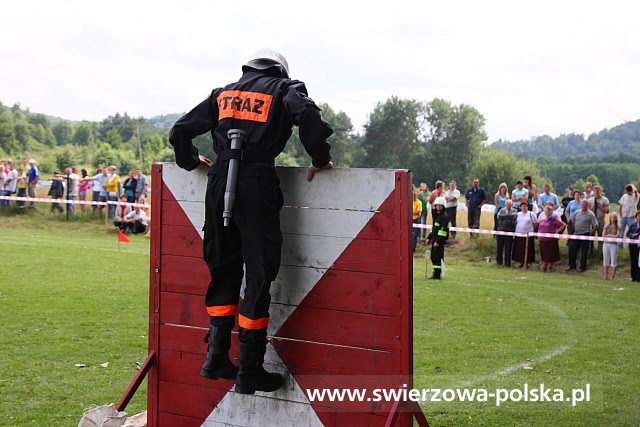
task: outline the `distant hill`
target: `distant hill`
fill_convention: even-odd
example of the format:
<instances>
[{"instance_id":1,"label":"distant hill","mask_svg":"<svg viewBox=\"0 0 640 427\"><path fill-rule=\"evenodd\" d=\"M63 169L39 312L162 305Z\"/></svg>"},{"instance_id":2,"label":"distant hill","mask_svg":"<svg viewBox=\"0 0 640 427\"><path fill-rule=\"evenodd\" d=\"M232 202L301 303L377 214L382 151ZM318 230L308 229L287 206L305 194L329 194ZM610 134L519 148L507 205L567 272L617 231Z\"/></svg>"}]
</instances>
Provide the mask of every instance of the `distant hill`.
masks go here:
<instances>
[{"instance_id":1,"label":"distant hill","mask_svg":"<svg viewBox=\"0 0 640 427\"><path fill-rule=\"evenodd\" d=\"M640 157L640 119L589 135L586 139L583 135L571 133L554 138L548 136L539 136L528 140L512 141L498 141L491 145L497 149L510 152L520 157L535 159L543 158L555 160L562 160L568 157L573 157L581 155L586 155L590 157L602 157L614 154L621 153L634 157Z\"/></svg>"},{"instance_id":2,"label":"distant hill","mask_svg":"<svg viewBox=\"0 0 640 427\"><path fill-rule=\"evenodd\" d=\"M162 115L151 117L153 118L148 119L149 123L154 127L160 129L167 129L171 128L176 121L186 113L173 113L171 114Z\"/></svg>"}]
</instances>

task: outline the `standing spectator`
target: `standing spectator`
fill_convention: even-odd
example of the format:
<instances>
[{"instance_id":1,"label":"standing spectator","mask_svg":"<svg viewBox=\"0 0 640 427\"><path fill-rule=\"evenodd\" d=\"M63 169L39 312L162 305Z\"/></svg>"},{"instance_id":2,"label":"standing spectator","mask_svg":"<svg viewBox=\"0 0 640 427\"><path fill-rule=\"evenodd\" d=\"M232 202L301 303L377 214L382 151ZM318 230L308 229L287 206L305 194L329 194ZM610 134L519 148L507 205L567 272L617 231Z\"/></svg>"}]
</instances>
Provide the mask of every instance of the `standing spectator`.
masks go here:
<instances>
[{"instance_id":1,"label":"standing spectator","mask_svg":"<svg viewBox=\"0 0 640 427\"><path fill-rule=\"evenodd\" d=\"M494 231L498 229L498 212L506 206L506 201L510 199L507 184L503 182L499 186L498 190L494 196L494 204L495 208L494 215Z\"/></svg>"},{"instance_id":2,"label":"standing spectator","mask_svg":"<svg viewBox=\"0 0 640 427\"><path fill-rule=\"evenodd\" d=\"M128 173L128 178L124 181L123 186L124 193L127 197L128 201L131 203L135 203L136 199L136 194L137 182L134 171L130 170Z\"/></svg>"},{"instance_id":3,"label":"standing spectator","mask_svg":"<svg viewBox=\"0 0 640 427\"><path fill-rule=\"evenodd\" d=\"M609 279L608 274L611 270L611 280L615 279L617 269L618 245L614 242L604 242L603 245L603 277L605 280ZM618 238L620 233L620 227L618 223L618 215L613 211L610 215L608 224L603 231L603 237Z\"/></svg>"},{"instance_id":4,"label":"standing spectator","mask_svg":"<svg viewBox=\"0 0 640 427\"><path fill-rule=\"evenodd\" d=\"M637 243L629 243L628 246L630 255L631 269L631 281L636 282L640 282L640 268L638 264L639 262L639 249ZM640 239L640 212L636 212L634 222L630 224L626 236L631 239Z\"/></svg>"},{"instance_id":5,"label":"standing spectator","mask_svg":"<svg viewBox=\"0 0 640 427\"><path fill-rule=\"evenodd\" d=\"M537 206L534 206L534 203L537 198L537 192L536 185L532 181L532 177L529 175L525 175L523 178L523 187L528 190L527 199L528 206L530 211L537 214Z\"/></svg>"},{"instance_id":6,"label":"standing spectator","mask_svg":"<svg viewBox=\"0 0 640 427\"><path fill-rule=\"evenodd\" d=\"M105 182L104 187L106 192L107 202L115 202L118 200L119 182L119 177L116 172L117 172L117 168L113 165L108 167L108 173ZM110 216L113 216L115 211L115 203L109 203L108 208Z\"/></svg>"},{"instance_id":7,"label":"standing spectator","mask_svg":"<svg viewBox=\"0 0 640 427\"><path fill-rule=\"evenodd\" d=\"M120 202L116 205L114 213L114 219L113 224L121 230L124 231L126 230L126 223L124 220L127 215L132 211L131 204L128 203L128 199L126 195L122 193L120 200Z\"/></svg>"},{"instance_id":8,"label":"standing spectator","mask_svg":"<svg viewBox=\"0 0 640 427\"><path fill-rule=\"evenodd\" d=\"M498 219L498 231L514 233L516 229L518 211L513 206L513 201L508 198L505 202L505 207L500 210L497 215ZM509 235L504 235L498 234L496 237L496 243L497 247L496 254L496 263L501 266L503 262L503 253L504 255L504 264L507 268L511 266L513 236Z\"/></svg>"},{"instance_id":9,"label":"standing spectator","mask_svg":"<svg viewBox=\"0 0 640 427\"><path fill-rule=\"evenodd\" d=\"M429 203L431 207L432 219L432 223L435 222L436 212L434 202L437 197L443 197L447 193L444 189L444 182L438 179L435 184L435 189L430 194L429 199Z\"/></svg>"},{"instance_id":10,"label":"standing spectator","mask_svg":"<svg viewBox=\"0 0 640 427\"><path fill-rule=\"evenodd\" d=\"M486 203L486 194L484 188L479 185L479 178L475 177L472 182L472 187L468 189L465 195L466 201L466 205L468 209L468 227L474 229L480 229L481 211L482 205ZM471 238L476 237L475 233L471 233Z\"/></svg>"},{"instance_id":11,"label":"standing spectator","mask_svg":"<svg viewBox=\"0 0 640 427\"><path fill-rule=\"evenodd\" d=\"M39 179L40 175L36 160L34 159L30 159L29 162L30 167L28 173L27 194L29 198L36 198L36 189ZM31 201L29 207L30 208L36 208L35 201Z\"/></svg>"},{"instance_id":12,"label":"standing spectator","mask_svg":"<svg viewBox=\"0 0 640 427\"><path fill-rule=\"evenodd\" d=\"M5 168L6 168L5 164L0 164L0 196L7 196L6 192L4 188L4 183L6 179L7 175ZM0 199L0 207L5 207L9 206L9 202L8 200Z\"/></svg>"},{"instance_id":13,"label":"standing spectator","mask_svg":"<svg viewBox=\"0 0 640 427\"><path fill-rule=\"evenodd\" d=\"M594 192L591 181L590 183L589 181L585 182L584 187L583 197L586 201L587 200L594 196Z\"/></svg>"},{"instance_id":14,"label":"standing spectator","mask_svg":"<svg viewBox=\"0 0 640 427\"><path fill-rule=\"evenodd\" d=\"M560 255L558 242L558 238L539 236L539 243L542 272L551 272L554 263L560 260ZM538 232L541 233L560 234L564 232L567 225L554 214L554 210L552 206L547 206L544 208L545 218L539 221Z\"/></svg>"},{"instance_id":15,"label":"standing spectator","mask_svg":"<svg viewBox=\"0 0 640 427\"><path fill-rule=\"evenodd\" d=\"M449 190L445 192L444 196L446 201L445 211L452 227L457 227L457 209L459 201L460 196L460 192L457 188L457 184L455 180L451 180L449 184ZM456 231L451 231L450 235L452 239L456 239Z\"/></svg>"},{"instance_id":16,"label":"standing spectator","mask_svg":"<svg viewBox=\"0 0 640 427\"><path fill-rule=\"evenodd\" d=\"M519 210L522 203L526 203L528 197L529 191L526 189L524 187L523 181L517 179L516 184L516 188L512 191L511 198L513 202L513 207Z\"/></svg>"},{"instance_id":17,"label":"standing spectator","mask_svg":"<svg viewBox=\"0 0 640 427\"><path fill-rule=\"evenodd\" d=\"M580 210L574 213L572 221L572 225L574 230L574 235L579 236L592 236L596 231L598 224L594 213L588 209L589 205L588 200L581 200L580 205ZM580 273L585 271L587 266L587 261L590 244L589 240L570 239L569 244L569 266L565 268L565 271L576 269L576 264L578 251L580 251L580 266L576 271ZM583 193L577 191L580 199Z\"/></svg>"},{"instance_id":18,"label":"standing spectator","mask_svg":"<svg viewBox=\"0 0 640 427\"><path fill-rule=\"evenodd\" d=\"M517 262L521 263L520 267L528 268L531 263L535 262L535 240L534 236L527 237L521 236L516 236L513 243L513 252L512 259ZM515 233L524 234L534 232L538 223L537 216L528 210L528 204L524 201L520 206L521 210L517 215L516 226Z\"/></svg>"},{"instance_id":19,"label":"standing spectator","mask_svg":"<svg viewBox=\"0 0 640 427\"><path fill-rule=\"evenodd\" d=\"M76 200L78 196L79 180L80 180L79 176L75 173L71 167L67 167L65 170L65 175L54 175L53 180L61 181L66 183L66 196L68 201ZM75 207L73 203L67 203L67 212L74 214L75 212Z\"/></svg>"},{"instance_id":20,"label":"standing spectator","mask_svg":"<svg viewBox=\"0 0 640 427\"><path fill-rule=\"evenodd\" d=\"M80 179L78 189L78 199L81 201L86 201L86 196L90 185L90 181L88 179L88 174L87 170L83 168L81 172L82 177ZM83 216L86 215L86 206L84 203L80 203L80 208Z\"/></svg>"},{"instance_id":21,"label":"standing spectator","mask_svg":"<svg viewBox=\"0 0 640 427\"><path fill-rule=\"evenodd\" d=\"M551 192L551 186L549 183L545 183L543 189L545 190L539 196L538 194L537 202L540 213L544 210L546 202L550 201L554 210L559 207L559 203L557 195Z\"/></svg>"},{"instance_id":22,"label":"standing spectator","mask_svg":"<svg viewBox=\"0 0 640 427\"><path fill-rule=\"evenodd\" d=\"M51 185L48 194L52 199L56 200L62 198L64 195L64 188L60 174L55 170L53 176L51 179ZM57 201L53 201L51 205L51 211L52 213L56 211L63 212L64 210Z\"/></svg>"},{"instance_id":23,"label":"standing spectator","mask_svg":"<svg viewBox=\"0 0 640 427\"><path fill-rule=\"evenodd\" d=\"M420 200L418 200L418 196L417 191L414 190L412 195L413 199L412 206L412 220L413 224L419 225L421 217L422 211L422 204ZM413 227L413 252L417 251L416 250L418 237L421 229L417 227Z\"/></svg>"},{"instance_id":24,"label":"standing spectator","mask_svg":"<svg viewBox=\"0 0 640 427\"><path fill-rule=\"evenodd\" d=\"M574 219L575 213L581 209L581 204L583 193L577 189L573 191L573 199L568 204L565 210L565 216L569 222L568 223L568 234L575 234L574 223Z\"/></svg>"},{"instance_id":25,"label":"standing spectator","mask_svg":"<svg viewBox=\"0 0 640 427\"><path fill-rule=\"evenodd\" d=\"M17 197L26 197L27 181L27 176L25 172L23 167L19 167L17 170ZM24 200L17 200L17 204L19 208L24 208L25 204Z\"/></svg>"},{"instance_id":26,"label":"standing spectator","mask_svg":"<svg viewBox=\"0 0 640 427\"><path fill-rule=\"evenodd\" d=\"M7 168L6 175L4 181L4 195L9 196L17 192L17 177L18 173L16 169L14 168L12 160L7 160ZM6 207L10 206L10 200L4 200Z\"/></svg>"},{"instance_id":27,"label":"standing spectator","mask_svg":"<svg viewBox=\"0 0 640 427\"><path fill-rule=\"evenodd\" d=\"M618 201L619 205L619 212L621 233L621 237L623 237L627 227L635 222L635 216L638 211L637 206L640 200L640 196L634 184L630 183L625 188L625 192ZM619 243L619 247L622 248L623 243Z\"/></svg>"},{"instance_id":28,"label":"standing spectator","mask_svg":"<svg viewBox=\"0 0 640 427\"><path fill-rule=\"evenodd\" d=\"M137 183L136 190L136 198L143 197L147 198L148 190L148 178L142 172L141 168L136 169L136 179Z\"/></svg>"},{"instance_id":29,"label":"standing spectator","mask_svg":"<svg viewBox=\"0 0 640 427\"><path fill-rule=\"evenodd\" d=\"M125 227L123 233L129 228L131 229L133 234L137 234L144 233L148 224L146 215L144 211L139 207L141 206L136 205L133 210L125 216L124 221Z\"/></svg>"},{"instance_id":30,"label":"standing spectator","mask_svg":"<svg viewBox=\"0 0 640 427\"><path fill-rule=\"evenodd\" d=\"M429 198L430 194L428 190L428 185L421 181L418 193L418 198L422 204L422 211L420 221L421 225L427 225L428 211L430 207L429 202ZM427 232L426 228L422 228L420 234L420 238L424 241L426 238Z\"/></svg>"},{"instance_id":31,"label":"standing spectator","mask_svg":"<svg viewBox=\"0 0 640 427\"><path fill-rule=\"evenodd\" d=\"M593 189L593 196L588 199L589 204L589 208L595 215L598 222L598 228L596 232L598 237L602 237L605 223L605 215L609 212L610 208L610 204L609 199L601 194L601 187L597 184ZM602 246L600 241L598 244L598 250ZM594 246L593 242L591 242L591 249L593 250Z\"/></svg>"},{"instance_id":32,"label":"standing spectator","mask_svg":"<svg viewBox=\"0 0 640 427\"><path fill-rule=\"evenodd\" d=\"M95 175L91 177L85 177L84 179L92 183L92 202L95 202L92 206L93 213L101 212L103 206L96 203L107 201L106 200L106 193L104 190L104 184L106 180L106 168L101 168L99 167L96 171ZM101 198L101 195L105 197Z\"/></svg>"},{"instance_id":33,"label":"standing spectator","mask_svg":"<svg viewBox=\"0 0 640 427\"><path fill-rule=\"evenodd\" d=\"M427 243L431 245L431 261L433 265L433 274L427 279L432 280L440 280L442 272L442 262L444 259L444 250L446 242L449 236L449 219L445 211L446 201L444 197L439 197L434 200L435 211L436 213L433 227L429 235Z\"/></svg>"}]
</instances>

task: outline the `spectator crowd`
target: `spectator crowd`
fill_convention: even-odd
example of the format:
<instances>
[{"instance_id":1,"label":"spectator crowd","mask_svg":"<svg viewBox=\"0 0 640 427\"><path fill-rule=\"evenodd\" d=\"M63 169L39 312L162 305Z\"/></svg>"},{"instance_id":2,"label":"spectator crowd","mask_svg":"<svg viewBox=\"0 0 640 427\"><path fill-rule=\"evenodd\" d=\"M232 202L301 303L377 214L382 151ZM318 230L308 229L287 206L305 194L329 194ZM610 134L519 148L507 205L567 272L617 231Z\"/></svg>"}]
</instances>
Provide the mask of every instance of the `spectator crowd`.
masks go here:
<instances>
[{"instance_id":1,"label":"spectator crowd","mask_svg":"<svg viewBox=\"0 0 640 427\"><path fill-rule=\"evenodd\" d=\"M480 179L476 177L464 194L464 202L460 201L460 192L455 181L449 182L449 191L444 191L444 181L436 181L435 190L430 192L427 184L423 182L414 191L413 219L416 224L427 224L430 208L432 217L432 227L437 227L434 206L435 198L444 197L446 217L452 227L456 226L456 219L459 203L463 203L467 213L467 228L480 229L483 206L492 203L491 211L493 215L493 236L496 244L495 255L496 264L511 267L528 268L535 264L544 272L551 272L561 260L559 239L553 235L567 233L573 237L566 239L568 259L564 271L581 273L587 270L590 259L597 256L602 259L603 279L615 279L618 267L618 254L624 243L593 241L590 237L621 238L639 239L640 233L640 214L638 207L640 196L634 184L628 184L619 200L617 212L611 211L610 200L605 196L601 186L586 182L582 191L570 185L565 196L560 198L553 191L550 183L543 183L541 193L529 175L515 181L511 193L507 183L501 183L492 198L480 184ZM639 249L637 243L628 243L631 268L631 280L640 282ZM414 253L419 242L428 246L427 229L416 227L414 231ZM456 233L451 229L450 239L443 244L450 246L455 242ZM535 232L549 234L545 236L527 235ZM474 240L479 234L470 231L470 238Z\"/></svg>"},{"instance_id":2,"label":"spectator crowd","mask_svg":"<svg viewBox=\"0 0 640 427\"><path fill-rule=\"evenodd\" d=\"M114 225L124 232L128 230L135 234L144 233L148 226L148 215L146 209L137 205L146 205L146 198L149 192L149 181L140 168L128 171L126 178L122 179L118 174L116 166L99 167L92 176L87 169L81 169L79 174L76 167L66 167L63 173L56 171L49 177L50 185L47 195L51 198L50 212L65 212L59 201L66 200L66 212L71 215L86 215L89 210L95 215L103 215L103 210L107 205L108 214L113 220ZM0 196L11 196L37 198L37 187L42 185L40 171L35 159L24 159L20 165L15 165L12 160L0 161ZM16 207L36 209L37 204L36 200L15 200ZM0 199L0 208L11 207L11 200ZM89 203L72 203L76 200Z\"/></svg>"}]
</instances>

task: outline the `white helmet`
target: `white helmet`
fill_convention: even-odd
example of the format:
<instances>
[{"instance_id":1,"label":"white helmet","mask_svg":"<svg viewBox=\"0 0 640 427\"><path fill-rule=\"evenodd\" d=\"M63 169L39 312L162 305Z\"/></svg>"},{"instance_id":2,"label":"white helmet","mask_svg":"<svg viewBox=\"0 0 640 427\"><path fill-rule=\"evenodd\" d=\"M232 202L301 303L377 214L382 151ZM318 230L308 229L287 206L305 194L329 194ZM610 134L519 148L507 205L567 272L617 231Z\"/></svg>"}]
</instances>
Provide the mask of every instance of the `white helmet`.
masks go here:
<instances>
[{"instance_id":1,"label":"white helmet","mask_svg":"<svg viewBox=\"0 0 640 427\"><path fill-rule=\"evenodd\" d=\"M243 67L243 72L245 67L262 70L270 67L274 65L274 63L280 66L284 77L289 77L289 67L286 58L280 53L268 47L263 47L254 53Z\"/></svg>"},{"instance_id":2,"label":"white helmet","mask_svg":"<svg viewBox=\"0 0 640 427\"><path fill-rule=\"evenodd\" d=\"M440 196L441 197L437 197L434 202L434 206L438 205L442 205L444 208L446 205L446 200L444 197Z\"/></svg>"}]
</instances>

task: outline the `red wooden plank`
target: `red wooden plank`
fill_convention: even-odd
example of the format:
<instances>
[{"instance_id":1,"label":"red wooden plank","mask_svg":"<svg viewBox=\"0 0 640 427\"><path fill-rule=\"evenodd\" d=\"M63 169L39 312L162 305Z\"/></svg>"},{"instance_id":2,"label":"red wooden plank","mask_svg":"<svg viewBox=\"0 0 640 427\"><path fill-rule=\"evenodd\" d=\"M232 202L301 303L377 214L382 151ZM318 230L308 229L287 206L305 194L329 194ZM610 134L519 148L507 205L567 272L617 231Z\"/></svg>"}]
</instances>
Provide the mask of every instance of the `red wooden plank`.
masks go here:
<instances>
[{"instance_id":1,"label":"red wooden plank","mask_svg":"<svg viewBox=\"0 0 640 427\"><path fill-rule=\"evenodd\" d=\"M295 375L315 373L323 373L329 375L392 375L398 373L398 366L394 353L344 347L338 347L326 344L273 339L272 343L278 354L289 369Z\"/></svg>"},{"instance_id":2,"label":"red wooden plank","mask_svg":"<svg viewBox=\"0 0 640 427\"><path fill-rule=\"evenodd\" d=\"M207 418L218 402L227 394L226 390L217 389L165 382L161 381L159 389L159 411L171 414L198 419L203 421Z\"/></svg>"},{"instance_id":3,"label":"red wooden plank","mask_svg":"<svg viewBox=\"0 0 640 427\"><path fill-rule=\"evenodd\" d=\"M159 355L160 371L160 382L183 384L227 391L233 387L235 381L226 379L212 380L199 376L202 365L205 361L205 355L177 351L165 350L161 350ZM238 364L235 358L233 363Z\"/></svg>"},{"instance_id":4,"label":"red wooden plank","mask_svg":"<svg viewBox=\"0 0 640 427\"><path fill-rule=\"evenodd\" d=\"M179 202L172 198L163 200L162 205L162 221L163 225L185 225L181 217L185 215Z\"/></svg>"},{"instance_id":5,"label":"red wooden plank","mask_svg":"<svg viewBox=\"0 0 640 427\"><path fill-rule=\"evenodd\" d=\"M291 315L276 335L280 337L301 340L388 351L392 351L399 340L400 318L343 311L336 311L304 307L300 306ZM162 309L160 313L160 322L187 326L208 327L209 317L204 309L201 297L191 295L162 292L161 297ZM198 304L203 309L198 309Z\"/></svg>"},{"instance_id":6,"label":"red wooden plank","mask_svg":"<svg viewBox=\"0 0 640 427\"><path fill-rule=\"evenodd\" d=\"M202 240L193 226L189 225L182 226L178 225L174 225L169 227L163 227L163 233L160 247L162 255L174 255L197 258L202 256Z\"/></svg>"},{"instance_id":7,"label":"red wooden plank","mask_svg":"<svg viewBox=\"0 0 640 427\"><path fill-rule=\"evenodd\" d=\"M352 241L344 252L334 263L332 268L339 270L377 273L393 275L397 273L395 262L397 253L395 249L395 242L391 241L383 241L357 238Z\"/></svg>"},{"instance_id":8,"label":"red wooden plank","mask_svg":"<svg viewBox=\"0 0 640 427\"><path fill-rule=\"evenodd\" d=\"M161 323L168 323L180 325L202 327L207 328L209 325L210 317L206 311L205 306L204 299L200 296L168 292L161 292L161 299L162 309L160 313L160 319Z\"/></svg>"},{"instance_id":9,"label":"red wooden plank","mask_svg":"<svg viewBox=\"0 0 640 427\"><path fill-rule=\"evenodd\" d=\"M199 376L200 368L203 362L203 357L189 353L162 350L160 357L161 361L160 370L161 375L160 379L161 383L171 383L228 391L232 390L234 381L230 380L209 380ZM380 373L367 376L363 375L331 375L321 370L303 375L293 375L304 394L309 398L308 389L328 389L359 389L366 390L398 388L397 384L401 384L401 375L384 375ZM393 402L385 401L374 402L370 401L355 402L345 401L331 401L327 399L323 401L311 402L317 412L343 410L383 414L389 412ZM279 401L286 398L286 394L281 394L273 397ZM301 400L297 403L308 403ZM374 397L370 391L369 397ZM265 366L268 371L269 366Z\"/></svg>"},{"instance_id":10,"label":"red wooden plank","mask_svg":"<svg viewBox=\"0 0 640 427\"><path fill-rule=\"evenodd\" d=\"M164 185L162 182L162 165L153 165L152 170L152 182L157 184L151 194L152 211L154 212L154 221L151 222L150 261L150 281L149 304L149 352L155 351L156 356L159 350L159 329L160 323L159 319L160 289L161 284L160 265L161 260L160 249L163 229L161 227L161 220L162 216L160 207L162 198ZM147 397L147 409L148 413L147 417L148 425L153 426L158 424L157 418L159 394L158 385L159 387L158 370L157 365L152 366L148 374L147 386L148 390Z\"/></svg>"},{"instance_id":11,"label":"red wooden plank","mask_svg":"<svg viewBox=\"0 0 640 427\"><path fill-rule=\"evenodd\" d=\"M308 293L304 300L305 306L318 308L393 316L401 311L401 298L399 284L394 276L364 272L354 272L329 269L319 281L328 281L327 286L317 286Z\"/></svg>"},{"instance_id":12,"label":"red wooden plank","mask_svg":"<svg viewBox=\"0 0 640 427\"><path fill-rule=\"evenodd\" d=\"M170 255L165 255L162 257L161 270L163 271L162 290L166 291L191 294L204 296L210 280L210 275L209 270L204 260L201 256L195 257L190 257ZM200 303L198 309L203 305Z\"/></svg>"},{"instance_id":13,"label":"red wooden plank","mask_svg":"<svg viewBox=\"0 0 640 427\"><path fill-rule=\"evenodd\" d=\"M323 372L334 375L391 375L400 374L400 366L398 362L399 351L387 352L345 347L338 347L328 344L286 340L274 338L272 342L278 354L290 370L298 375L311 372ZM196 329L183 328L171 325L162 325L160 332L162 337L161 346L161 352L165 350L177 352L192 353L202 365L206 354L206 345L203 341L204 332ZM237 359L239 352L239 346L237 334L233 334L230 355L233 359Z\"/></svg>"},{"instance_id":14,"label":"red wooden plank","mask_svg":"<svg viewBox=\"0 0 640 427\"><path fill-rule=\"evenodd\" d=\"M396 243L397 252L396 273L402 289L402 316L399 328L401 335L402 342L400 354L401 372L404 377L402 381L409 389L413 387L413 267L413 253L411 245L413 228L412 227L412 174L406 171L398 171L396 175L396 187L393 193L395 196L397 223L399 227ZM411 426L413 417L408 413L401 413L396 425L405 426Z\"/></svg>"},{"instance_id":15,"label":"red wooden plank","mask_svg":"<svg viewBox=\"0 0 640 427\"><path fill-rule=\"evenodd\" d=\"M157 425L160 427L200 427L204 421L194 418L190 418L188 417L160 412L158 416L159 423ZM150 426L152 424L147 424Z\"/></svg>"},{"instance_id":16,"label":"red wooden plank","mask_svg":"<svg viewBox=\"0 0 640 427\"><path fill-rule=\"evenodd\" d=\"M400 327L399 318L342 311L335 311L299 306L275 335L292 339L379 350L393 351L399 339L398 331Z\"/></svg>"}]
</instances>

